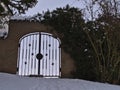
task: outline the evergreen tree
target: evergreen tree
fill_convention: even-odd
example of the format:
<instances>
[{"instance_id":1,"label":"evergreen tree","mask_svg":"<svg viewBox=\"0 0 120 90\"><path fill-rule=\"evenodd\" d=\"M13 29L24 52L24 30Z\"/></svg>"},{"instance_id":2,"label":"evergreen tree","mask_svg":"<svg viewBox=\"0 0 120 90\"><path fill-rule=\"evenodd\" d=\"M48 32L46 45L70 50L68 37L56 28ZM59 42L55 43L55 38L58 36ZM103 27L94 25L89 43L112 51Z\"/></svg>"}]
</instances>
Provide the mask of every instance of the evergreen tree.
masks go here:
<instances>
[{"instance_id":1,"label":"evergreen tree","mask_svg":"<svg viewBox=\"0 0 120 90\"><path fill-rule=\"evenodd\" d=\"M6 14L6 13L4 13L4 11L7 11L7 13L11 13L12 15L18 13L18 14L25 13L26 10L28 10L28 8L32 8L37 3L37 0L0 0L0 15ZM7 9L7 10L4 9ZM8 11L7 10L8 10Z\"/></svg>"}]
</instances>

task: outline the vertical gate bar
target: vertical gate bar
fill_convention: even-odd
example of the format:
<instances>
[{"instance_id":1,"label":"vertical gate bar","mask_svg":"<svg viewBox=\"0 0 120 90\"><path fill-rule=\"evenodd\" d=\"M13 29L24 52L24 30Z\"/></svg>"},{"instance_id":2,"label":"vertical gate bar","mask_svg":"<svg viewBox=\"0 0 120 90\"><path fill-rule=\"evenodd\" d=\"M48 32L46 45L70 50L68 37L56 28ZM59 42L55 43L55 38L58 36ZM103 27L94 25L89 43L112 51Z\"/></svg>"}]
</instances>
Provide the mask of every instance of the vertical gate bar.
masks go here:
<instances>
[{"instance_id":1,"label":"vertical gate bar","mask_svg":"<svg viewBox=\"0 0 120 90\"><path fill-rule=\"evenodd\" d=\"M28 61L29 51L29 44L28 46L29 42L29 37L27 35L27 44L26 42L27 48L26 46L27 51L26 62L26 75L28 75L28 71L29 67L28 68L29 64L28 66L29 59Z\"/></svg>"},{"instance_id":2,"label":"vertical gate bar","mask_svg":"<svg viewBox=\"0 0 120 90\"><path fill-rule=\"evenodd\" d=\"M56 51L55 53L56 49L56 38L54 38L54 64L53 65L54 69L53 76L57 75L56 74Z\"/></svg>"},{"instance_id":3,"label":"vertical gate bar","mask_svg":"<svg viewBox=\"0 0 120 90\"><path fill-rule=\"evenodd\" d=\"M46 55L45 57L46 51L46 35L44 35L44 69L43 67L44 72L43 74L45 77L46 73Z\"/></svg>"},{"instance_id":4,"label":"vertical gate bar","mask_svg":"<svg viewBox=\"0 0 120 90\"><path fill-rule=\"evenodd\" d=\"M35 58L34 62L35 62L34 68L35 70L34 70L37 75L38 75L38 58L37 60L36 56L39 52L39 33L36 33L36 37L35 48ZM35 68L36 68L37 69L35 69Z\"/></svg>"},{"instance_id":5,"label":"vertical gate bar","mask_svg":"<svg viewBox=\"0 0 120 90\"><path fill-rule=\"evenodd\" d=\"M26 46L27 44L26 51L27 49L26 61L26 75L28 75L28 61L29 49L28 50L29 44L28 46L29 39L27 35L27 41Z\"/></svg>"},{"instance_id":6,"label":"vertical gate bar","mask_svg":"<svg viewBox=\"0 0 120 90\"><path fill-rule=\"evenodd\" d=\"M32 41L33 45L32 51L33 49L32 53L33 53L32 65L31 63L32 69L32 75L36 74L35 64L36 62L36 56L35 58L36 52L36 47L35 49L37 42L36 38L37 40L36 35L35 33L33 36L33 43Z\"/></svg>"},{"instance_id":7,"label":"vertical gate bar","mask_svg":"<svg viewBox=\"0 0 120 90\"><path fill-rule=\"evenodd\" d=\"M37 46L38 41L38 37L37 39L38 35L36 33L35 37L34 41L35 39L34 46L34 57L33 61L34 59L33 67L33 71L34 73L32 74L38 74L38 68L36 64L37 64L36 54L39 52L37 52L37 48L38 44ZM35 70L34 71L34 69L35 69Z\"/></svg>"},{"instance_id":8,"label":"vertical gate bar","mask_svg":"<svg viewBox=\"0 0 120 90\"><path fill-rule=\"evenodd\" d=\"M56 38L54 38L54 63L53 68L54 66L54 72L53 76L57 75L56 74Z\"/></svg>"},{"instance_id":9,"label":"vertical gate bar","mask_svg":"<svg viewBox=\"0 0 120 90\"><path fill-rule=\"evenodd\" d=\"M30 64L29 62L29 70L30 68L29 73L30 76L31 74L31 70L33 69L31 69L32 57L32 47L33 49L32 45L33 46L32 42L33 38L33 35L31 35L30 38L30 43L29 48L30 46L30 53L29 51L30 55L29 53L30 57L29 56L30 60L29 58L30 62L29 60Z\"/></svg>"},{"instance_id":10,"label":"vertical gate bar","mask_svg":"<svg viewBox=\"0 0 120 90\"><path fill-rule=\"evenodd\" d=\"M43 52L44 50L43 57L44 55L43 60L43 76L47 75L46 74L46 36L43 32L44 40L43 39L44 43L44 48Z\"/></svg>"},{"instance_id":11,"label":"vertical gate bar","mask_svg":"<svg viewBox=\"0 0 120 90\"><path fill-rule=\"evenodd\" d=\"M60 44L58 40L57 41L57 75L59 78L59 69L60 71L59 63L60 65L59 60L59 48Z\"/></svg>"},{"instance_id":12,"label":"vertical gate bar","mask_svg":"<svg viewBox=\"0 0 120 90\"><path fill-rule=\"evenodd\" d=\"M55 76L57 76L57 66L58 68L57 63L57 39L55 39L55 65L54 63L55 67Z\"/></svg>"},{"instance_id":13,"label":"vertical gate bar","mask_svg":"<svg viewBox=\"0 0 120 90\"><path fill-rule=\"evenodd\" d=\"M28 69L28 74L26 75L30 75L29 71L30 73L30 42L31 36L28 36L28 59L27 63Z\"/></svg>"},{"instance_id":14,"label":"vertical gate bar","mask_svg":"<svg viewBox=\"0 0 120 90\"><path fill-rule=\"evenodd\" d=\"M48 69L47 71L48 59L48 51L47 53L48 46L47 48L48 44L48 38L46 34L46 53L45 54L46 58L45 63L46 61L45 66L45 74L47 77L47 73Z\"/></svg>"},{"instance_id":15,"label":"vertical gate bar","mask_svg":"<svg viewBox=\"0 0 120 90\"><path fill-rule=\"evenodd\" d=\"M45 39L46 43L46 44L45 48L46 46L45 53L46 51L45 55L46 59L45 60L45 77L47 74L47 54L46 56L47 52L47 35L45 35L46 37L46 41Z\"/></svg>"},{"instance_id":16,"label":"vertical gate bar","mask_svg":"<svg viewBox=\"0 0 120 90\"><path fill-rule=\"evenodd\" d=\"M50 37L51 39L51 43L50 54L51 58L50 59L50 70L51 68L50 72L50 76L52 76L52 66L53 54L53 48L52 37Z\"/></svg>"},{"instance_id":17,"label":"vertical gate bar","mask_svg":"<svg viewBox=\"0 0 120 90\"><path fill-rule=\"evenodd\" d=\"M55 57L56 53L55 55L56 45L56 38L53 38L54 42L54 61L52 67L53 65L53 76L57 75L56 74L56 64L55 66L56 62L56 58L55 60L56 55Z\"/></svg>"},{"instance_id":18,"label":"vertical gate bar","mask_svg":"<svg viewBox=\"0 0 120 90\"><path fill-rule=\"evenodd\" d=\"M44 34L44 50L43 57L44 55L43 66L43 76L45 76L45 63L46 57L45 55L46 51L45 53L46 47L46 36Z\"/></svg>"},{"instance_id":19,"label":"vertical gate bar","mask_svg":"<svg viewBox=\"0 0 120 90\"><path fill-rule=\"evenodd\" d=\"M24 50L25 55L24 53L23 66L24 64L23 70L23 72L24 70L23 75L25 75L25 66L26 54L26 37L24 40L25 43Z\"/></svg>"},{"instance_id":20,"label":"vertical gate bar","mask_svg":"<svg viewBox=\"0 0 120 90\"><path fill-rule=\"evenodd\" d=\"M33 64L32 70L33 74L36 74L36 68L37 70L36 65L36 53L37 41L37 35L35 33L34 38L34 43L33 51L34 53L33 58L33 62L32 66ZM35 69L35 70L34 71L34 69Z\"/></svg>"},{"instance_id":21,"label":"vertical gate bar","mask_svg":"<svg viewBox=\"0 0 120 90\"><path fill-rule=\"evenodd\" d=\"M34 50L35 44L35 35L33 35L32 42L32 50L31 55L32 53L31 62L31 75L35 74L34 68L34 64L35 56L34 57L35 53L35 48Z\"/></svg>"},{"instance_id":22,"label":"vertical gate bar","mask_svg":"<svg viewBox=\"0 0 120 90\"><path fill-rule=\"evenodd\" d=\"M29 42L29 37L27 35L26 47L27 52L26 50L27 53L26 58L26 63L25 61L26 65L25 63L26 67L26 75L28 75L28 63L29 59L28 61L29 49L29 44L28 46Z\"/></svg>"},{"instance_id":23,"label":"vertical gate bar","mask_svg":"<svg viewBox=\"0 0 120 90\"><path fill-rule=\"evenodd\" d=\"M24 65L26 54L26 39L25 37L24 42L25 46L23 47L24 49L23 62L23 74L21 75L25 75L25 63Z\"/></svg>"},{"instance_id":24,"label":"vertical gate bar","mask_svg":"<svg viewBox=\"0 0 120 90\"><path fill-rule=\"evenodd\" d=\"M51 65L52 69L51 76L53 76L54 69L52 65L52 64L54 61L54 41L53 37L51 37L52 41L52 60Z\"/></svg>"},{"instance_id":25,"label":"vertical gate bar","mask_svg":"<svg viewBox=\"0 0 120 90\"><path fill-rule=\"evenodd\" d=\"M45 57L46 59L45 54L45 50L46 46L45 48L46 44L46 40L45 42L46 38L44 34L43 33L44 38L43 42L44 40L44 48L43 52L44 50L43 57L44 55L43 59L44 57L43 62L43 77L45 74Z\"/></svg>"},{"instance_id":26,"label":"vertical gate bar","mask_svg":"<svg viewBox=\"0 0 120 90\"><path fill-rule=\"evenodd\" d=\"M22 70L23 66L23 60L24 56L23 58L24 53L23 44L24 44L24 40L21 40L20 45L19 49L20 47L20 53L19 57L20 55L19 64L19 75L22 75L23 73L23 68ZM22 55L22 56L21 57L21 55Z\"/></svg>"},{"instance_id":27,"label":"vertical gate bar","mask_svg":"<svg viewBox=\"0 0 120 90\"><path fill-rule=\"evenodd\" d=\"M57 40L56 38L55 43L55 63L56 67L55 65L56 69L55 72L57 73L54 75L58 76L58 65L57 52L57 48L58 50L57 46L58 48Z\"/></svg>"},{"instance_id":28,"label":"vertical gate bar","mask_svg":"<svg viewBox=\"0 0 120 90\"><path fill-rule=\"evenodd\" d=\"M50 34L49 36L49 64L48 62L49 66L49 73L48 73L50 77L50 60L51 54L50 53L51 45L50 38Z\"/></svg>"},{"instance_id":29,"label":"vertical gate bar","mask_svg":"<svg viewBox=\"0 0 120 90\"><path fill-rule=\"evenodd\" d=\"M42 66L41 68L42 72L42 76L44 73L44 50L45 46L44 39L44 35L42 34L43 46L42 50L43 58L41 62Z\"/></svg>"},{"instance_id":30,"label":"vertical gate bar","mask_svg":"<svg viewBox=\"0 0 120 90\"><path fill-rule=\"evenodd\" d=\"M32 56L32 45L33 35L31 35L30 44L30 62L29 66L30 72L29 70L29 75L31 75L31 68Z\"/></svg>"},{"instance_id":31,"label":"vertical gate bar","mask_svg":"<svg viewBox=\"0 0 120 90\"><path fill-rule=\"evenodd\" d=\"M49 41L50 43L49 44L51 45L50 50L50 54L49 52L50 56L50 58L49 61L50 59L49 65L49 69L50 67L49 72L50 77L51 75L52 69L51 65L52 59L52 42L51 37L49 37Z\"/></svg>"},{"instance_id":32,"label":"vertical gate bar","mask_svg":"<svg viewBox=\"0 0 120 90\"><path fill-rule=\"evenodd\" d=\"M50 62L51 70L51 77L53 73L53 69L52 64L54 56L53 55L53 51L54 53L53 49L54 45L53 47L53 38L51 37L52 48L51 49L51 57L52 55L51 60L51 64Z\"/></svg>"},{"instance_id":33,"label":"vertical gate bar","mask_svg":"<svg viewBox=\"0 0 120 90\"><path fill-rule=\"evenodd\" d=\"M25 46L24 45L25 41L26 40L22 39L23 41L23 45L22 50L23 48L23 54L22 52L23 56L22 54L22 60L21 65L22 63L21 67L22 65L21 71L21 75L24 75L24 68L23 70L24 66L24 61L25 49L24 50Z\"/></svg>"},{"instance_id":34,"label":"vertical gate bar","mask_svg":"<svg viewBox=\"0 0 120 90\"><path fill-rule=\"evenodd\" d=\"M34 49L35 45L35 38L36 40L35 35L34 33L32 43L32 55L31 68L31 74L35 74L35 69L33 73L34 66L35 60L35 47Z\"/></svg>"},{"instance_id":35,"label":"vertical gate bar","mask_svg":"<svg viewBox=\"0 0 120 90\"><path fill-rule=\"evenodd\" d=\"M29 57L30 55L29 60L29 75L31 75L31 67L32 55L31 56L32 50L32 41L33 35L30 35L30 36L29 49L30 49L29 52Z\"/></svg>"},{"instance_id":36,"label":"vertical gate bar","mask_svg":"<svg viewBox=\"0 0 120 90\"><path fill-rule=\"evenodd\" d=\"M49 76L49 36L47 34L47 69L46 67L47 72L47 76Z\"/></svg>"},{"instance_id":37,"label":"vertical gate bar","mask_svg":"<svg viewBox=\"0 0 120 90\"><path fill-rule=\"evenodd\" d=\"M60 51L60 44L61 44L58 40L58 52L57 50L58 54L58 58L57 56L59 64L58 65L58 76L60 77L61 76L60 71L61 73L61 61L60 56L61 58Z\"/></svg>"},{"instance_id":38,"label":"vertical gate bar","mask_svg":"<svg viewBox=\"0 0 120 90\"><path fill-rule=\"evenodd\" d=\"M39 33L39 55L41 52L41 33ZM38 75L40 75L40 58L38 61Z\"/></svg>"},{"instance_id":39,"label":"vertical gate bar","mask_svg":"<svg viewBox=\"0 0 120 90\"><path fill-rule=\"evenodd\" d=\"M27 75L29 75L29 60L30 48L29 48L30 36L28 36L27 47L27 54L28 52L27 59L27 65L26 63L27 67Z\"/></svg>"},{"instance_id":40,"label":"vertical gate bar","mask_svg":"<svg viewBox=\"0 0 120 90\"><path fill-rule=\"evenodd\" d=\"M42 66L41 71L42 69L42 75L44 75L44 50L45 46L43 45L45 45L44 40L44 35L42 33L43 44L42 55L43 53L43 58L41 62L42 62Z\"/></svg>"},{"instance_id":41,"label":"vertical gate bar","mask_svg":"<svg viewBox=\"0 0 120 90\"><path fill-rule=\"evenodd\" d=\"M37 46L38 48L37 42L38 44L38 37L37 39L38 35L39 34L35 34L34 37L34 42L33 53L34 51L33 60L33 70L32 68L33 74L38 74L38 68L37 66L38 62L37 64L36 54L38 53Z\"/></svg>"},{"instance_id":42,"label":"vertical gate bar","mask_svg":"<svg viewBox=\"0 0 120 90\"><path fill-rule=\"evenodd\" d=\"M52 36L53 40L53 59L52 63L54 63L54 56L55 58L54 53L54 49L55 45L54 44L54 38ZM52 64L53 71L52 72L52 76L54 76L54 68Z\"/></svg>"},{"instance_id":43,"label":"vertical gate bar","mask_svg":"<svg viewBox=\"0 0 120 90\"><path fill-rule=\"evenodd\" d=\"M43 56L43 35L41 33L41 53ZM42 71L43 64L42 66L43 57L40 61L40 75L42 75L43 69Z\"/></svg>"},{"instance_id":44,"label":"vertical gate bar","mask_svg":"<svg viewBox=\"0 0 120 90\"><path fill-rule=\"evenodd\" d=\"M57 58L56 56L57 63L56 61L57 65L57 75L59 78L59 41L57 39L56 44L57 42L56 51L57 55L56 53Z\"/></svg>"},{"instance_id":45,"label":"vertical gate bar","mask_svg":"<svg viewBox=\"0 0 120 90\"><path fill-rule=\"evenodd\" d=\"M25 65L27 53L27 49L26 46L27 48L26 39L28 38L25 38L25 52L23 65L24 65L24 71L23 75L26 75L26 65Z\"/></svg>"},{"instance_id":46,"label":"vertical gate bar","mask_svg":"<svg viewBox=\"0 0 120 90\"><path fill-rule=\"evenodd\" d=\"M44 35L42 35L43 37L43 56L44 56ZM42 68L43 70L44 66L44 57L43 57L42 64L43 65Z\"/></svg>"},{"instance_id":47,"label":"vertical gate bar","mask_svg":"<svg viewBox=\"0 0 120 90\"><path fill-rule=\"evenodd\" d=\"M49 62L50 62L49 57L50 56L49 53L49 47L50 49L49 44L49 35L47 35L47 76L49 76L49 67L50 69Z\"/></svg>"},{"instance_id":48,"label":"vertical gate bar","mask_svg":"<svg viewBox=\"0 0 120 90\"><path fill-rule=\"evenodd\" d=\"M30 52L31 56L31 65L30 63L31 67L31 71L30 75L33 75L34 72L33 71L34 66L33 68L34 60L34 53L35 55L34 48L34 44L35 40L34 39L34 34L31 39L31 54Z\"/></svg>"},{"instance_id":49,"label":"vertical gate bar","mask_svg":"<svg viewBox=\"0 0 120 90\"><path fill-rule=\"evenodd\" d=\"M54 64L54 39L52 39L53 46L52 49L52 61L51 66L53 62ZM52 75L53 77L54 68L52 65Z\"/></svg>"},{"instance_id":50,"label":"vertical gate bar","mask_svg":"<svg viewBox=\"0 0 120 90\"><path fill-rule=\"evenodd\" d=\"M19 62L18 75L22 75L22 67L23 57L24 49L22 47L23 41L22 39L19 43L19 47L20 45L19 50L19 58L18 62Z\"/></svg>"},{"instance_id":51,"label":"vertical gate bar","mask_svg":"<svg viewBox=\"0 0 120 90\"><path fill-rule=\"evenodd\" d=\"M46 56L47 52L47 35L45 35L46 37L46 41L45 39L46 43L46 44L45 48L46 46L45 51L45 58L46 58L45 61L45 77L47 74L47 56Z\"/></svg>"},{"instance_id":52,"label":"vertical gate bar","mask_svg":"<svg viewBox=\"0 0 120 90\"><path fill-rule=\"evenodd\" d=\"M33 56L33 69L32 67L33 74L38 74L38 72L36 73L37 68L36 67L36 61L37 63L36 58L36 53L37 41L37 36L38 35L34 34L34 41L33 45L34 43L33 51L34 55ZM34 69L35 69L35 70L34 71Z\"/></svg>"},{"instance_id":53,"label":"vertical gate bar","mask_svg":"<svg viewBox=\"0 0 120 90\"><path fill-rule=\"evenodd\" d=\"M57 44L56 49L57 49L56 53L57 51L57 58L56 56L57 62L57 75L59 78L59 48L60 44L58 40L58 38L56 42Z\"/></svg>"}]
</instances>

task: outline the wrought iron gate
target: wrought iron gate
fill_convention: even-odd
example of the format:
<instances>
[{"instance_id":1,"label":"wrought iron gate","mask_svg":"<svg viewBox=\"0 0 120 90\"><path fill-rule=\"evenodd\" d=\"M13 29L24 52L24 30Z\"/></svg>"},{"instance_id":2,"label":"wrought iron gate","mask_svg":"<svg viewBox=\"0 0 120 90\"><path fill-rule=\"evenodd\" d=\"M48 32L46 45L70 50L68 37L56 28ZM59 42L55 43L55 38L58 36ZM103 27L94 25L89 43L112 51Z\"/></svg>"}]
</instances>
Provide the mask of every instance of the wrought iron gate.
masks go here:
<instances>
[{"instance_id":1,"label":"wrought iron gate","mask_svg":"<svg viewBox=\"0 0 120 90\"><path fill-rule=\"evenodd\" d=\"M61 56L60 41L57 37L53 37L53 35L47 33L39 32L34 32L36 33L31 33L24 36L20 39L19 46L18 63L18 74L21 75L25 76L30 75L42 75L44 77L60 77L61 73L60 74L61 62Z\"/></svg>"}]
</instances>

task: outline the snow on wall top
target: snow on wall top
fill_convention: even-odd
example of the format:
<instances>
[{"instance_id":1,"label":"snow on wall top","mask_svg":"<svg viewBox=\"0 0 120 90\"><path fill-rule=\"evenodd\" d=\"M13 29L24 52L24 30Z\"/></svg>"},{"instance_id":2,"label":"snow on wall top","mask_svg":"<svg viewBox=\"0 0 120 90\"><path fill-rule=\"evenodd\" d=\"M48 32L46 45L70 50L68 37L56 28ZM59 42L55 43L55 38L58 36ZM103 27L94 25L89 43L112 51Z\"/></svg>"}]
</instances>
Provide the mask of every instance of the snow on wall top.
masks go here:
<instances>
[{"instance_id":1,"label":"snow on wall top","mask_svg":"<svg viewBox=\"0 0 120 90\"><path fill-rule=\"evenodd\" d=\"M15 21L31 21L29 22L33 21L36 22L40 21L40 18L35 15L33 16L24 16L14 15L16 16L12 16L10 19L10 20Z\"/></svg>"}]
</instances>

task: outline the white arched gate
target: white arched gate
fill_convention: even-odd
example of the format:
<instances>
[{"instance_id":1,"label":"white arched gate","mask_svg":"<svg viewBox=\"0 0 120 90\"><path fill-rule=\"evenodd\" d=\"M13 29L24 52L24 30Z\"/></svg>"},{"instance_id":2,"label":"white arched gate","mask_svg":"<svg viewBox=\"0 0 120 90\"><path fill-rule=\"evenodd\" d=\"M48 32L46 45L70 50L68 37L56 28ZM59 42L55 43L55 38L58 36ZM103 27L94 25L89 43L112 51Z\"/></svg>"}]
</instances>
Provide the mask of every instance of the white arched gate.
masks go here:
<instances>
[{"instance_id":1,"label":"white arched gate","mask_svg":"<svg viewBox=\"0 0 120 90\"><path fill-rule=\"evenodd\" d=\"M39 32L34 32L36 33L31 33L24 36L20 39L19 43L19 47L18 62L18 75L28 76L31 75L39 75L45 77L60 77L61 73L60 74L61 62L61 56L60 41L57 37L53 37L53 35L47 33Z\"/></svg>"}]
</instances>

